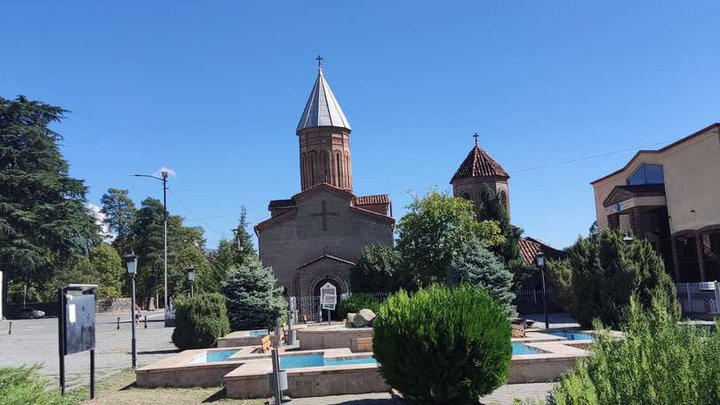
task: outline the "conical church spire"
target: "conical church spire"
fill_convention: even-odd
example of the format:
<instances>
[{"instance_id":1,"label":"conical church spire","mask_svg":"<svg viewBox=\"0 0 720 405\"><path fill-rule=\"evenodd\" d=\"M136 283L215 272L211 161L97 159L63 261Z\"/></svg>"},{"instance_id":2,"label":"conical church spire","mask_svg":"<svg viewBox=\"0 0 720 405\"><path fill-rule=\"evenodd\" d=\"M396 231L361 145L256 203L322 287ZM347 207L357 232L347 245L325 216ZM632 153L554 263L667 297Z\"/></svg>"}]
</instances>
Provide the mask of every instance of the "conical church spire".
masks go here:
<instances>
[{"instance_id":1,"label":"conical church spire","mask_svg":"<svg viewBox=\"0 0 720 405\"><path fill-rule=\"evenodd\" d=\"M330 127L343 128L350 131L351 127L331 89L324 76L322 66L319 66L317 78L305 107L296 131L298 134L305 129L319 127Z\"/></svg>"}]
</instances>

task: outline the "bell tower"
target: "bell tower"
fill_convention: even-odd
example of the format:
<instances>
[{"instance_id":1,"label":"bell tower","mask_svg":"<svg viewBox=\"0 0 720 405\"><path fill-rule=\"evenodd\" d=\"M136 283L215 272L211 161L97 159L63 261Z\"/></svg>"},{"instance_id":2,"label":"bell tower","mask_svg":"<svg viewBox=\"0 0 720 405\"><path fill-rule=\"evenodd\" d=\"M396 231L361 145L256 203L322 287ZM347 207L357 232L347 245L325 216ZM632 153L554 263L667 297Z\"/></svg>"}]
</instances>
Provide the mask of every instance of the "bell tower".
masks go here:
<instances>
[{"instance_id":1,"label":"bell tower","mask_svg":"<svg viewBox=\"0 0 720 405\"><path fill-rule=\"evenodd\" d=\"M351 127L323 74L322 57L317 57L319 64L317 78L305 107L296 131L299 141L301 190L305 190L323 182L345 190L352 191L352 164L350 148L350 139Z\"/></svg>"},{"instance_id":2,"label":"bell tower","mask_svg":"<svg viewBox=\"0 0 720 405\"><path fill-rule=\"evenodd\" d=\"M510 215L509 190L508 181L510 177L506 171L484 150L478 146L478 139L479 135L474 134L475 144L450 181L453 187L453 196L473 201L475 203L476 213L480 204L480 195L482 191L486 186L491 188L497 195L502 205L504 206L509 219Z\"/></svg>"}]
</instances>

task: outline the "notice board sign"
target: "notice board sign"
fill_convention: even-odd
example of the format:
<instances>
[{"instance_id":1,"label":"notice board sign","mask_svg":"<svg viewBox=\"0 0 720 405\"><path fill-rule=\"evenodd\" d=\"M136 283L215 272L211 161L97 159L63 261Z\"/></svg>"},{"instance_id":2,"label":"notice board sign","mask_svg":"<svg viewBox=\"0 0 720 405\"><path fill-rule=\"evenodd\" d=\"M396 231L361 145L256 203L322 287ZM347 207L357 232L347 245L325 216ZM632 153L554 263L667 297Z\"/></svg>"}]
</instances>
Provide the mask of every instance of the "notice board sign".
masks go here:
<instances>
[{"instance_id":1,"label":"notice board sign","mask_svg":"<svg viewBox=\"0 0 720 405\"><path fill-rule=\"evenodd\" d=\"M64 340L64 355L72 354L95 349L95 294L74 295L65 293L64 308L64 329L65 333Z\"/></svg>"}]
</instances>

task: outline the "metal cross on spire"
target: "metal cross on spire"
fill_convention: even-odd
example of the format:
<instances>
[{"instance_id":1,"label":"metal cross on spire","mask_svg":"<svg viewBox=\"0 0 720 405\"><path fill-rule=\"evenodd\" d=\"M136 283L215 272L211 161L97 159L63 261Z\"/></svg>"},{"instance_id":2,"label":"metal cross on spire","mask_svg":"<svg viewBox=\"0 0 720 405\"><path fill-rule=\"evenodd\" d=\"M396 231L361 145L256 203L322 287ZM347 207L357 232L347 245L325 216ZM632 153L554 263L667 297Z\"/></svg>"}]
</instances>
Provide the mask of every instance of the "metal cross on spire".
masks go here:
<instances>
[{"instance_id":1,"label":"metal cross on spire","mask_svg":"<svg viewBox=\"0 0 720 405\"><path fill-rule=\"evenodd\" d=\"M320 55L318 55L315 59L318 63L318 68L321 69L322 69L322 62L324 58Z\"/></svg>"},{"instance_id":2,"label":"metal cross on spire","mask_svg":"<svg viewBox=\"0 0 720 405\"><path fill-rule=\"evenodd\" d=\"M476 131L473 136L474 140L475 140L475 144L477 147L478 143L478 140L479 136Z\"/></svg>"}]
</instances>

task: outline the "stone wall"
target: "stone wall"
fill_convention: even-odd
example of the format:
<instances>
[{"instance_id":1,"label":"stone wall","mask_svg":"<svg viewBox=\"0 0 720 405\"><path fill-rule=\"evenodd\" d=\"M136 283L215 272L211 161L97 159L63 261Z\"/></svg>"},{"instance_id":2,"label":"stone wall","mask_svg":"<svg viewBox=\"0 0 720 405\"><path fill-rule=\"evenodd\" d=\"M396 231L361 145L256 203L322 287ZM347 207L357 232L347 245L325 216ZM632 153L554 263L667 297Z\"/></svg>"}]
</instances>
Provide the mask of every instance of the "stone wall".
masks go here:
<instances>
[{"instance_id":1,"label":"stone wall","mask_svg":"<svg viewBox=\"0 0 720 405\"><path fill-rule=\"evenodd\" d=\"M320 188L297 196L297 207L294 214L288 213L274 217L269 225L256 228L258 233L260 257L264 265L271 267L279 281L288 291L288 295L304 295L306 291L296 291L297 287L295 279L302 266L327 255L353 262L360 256L363 247L375 243L393 245L393 221L388 217L351 206L352 194ZM338 264L338 271L342 273L347 266ZM309 280L315 279L305 271L303 277ZM348 291L338 291L343 294Z\"/></svg>"},{"instance_id":2,"label":"stone wall","mask_svg":"<svg viewBox=\"0 0 720 405\"><path fill-rule=\"evenodd\" d=\"M109 313L124 312L131 313L131 298L102 298L96 300L96 313Z\"/></svg>"}]
</instances>

